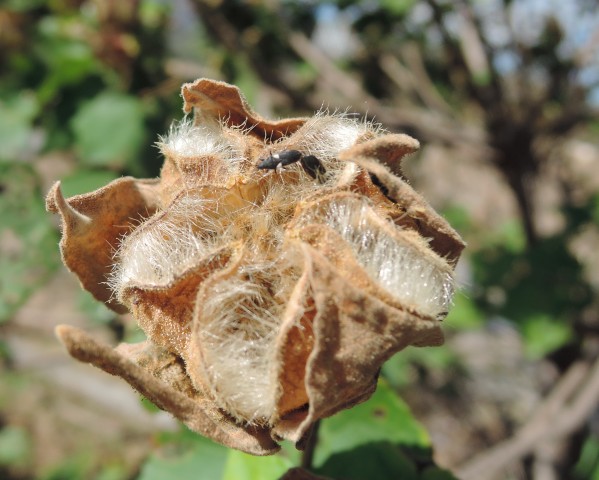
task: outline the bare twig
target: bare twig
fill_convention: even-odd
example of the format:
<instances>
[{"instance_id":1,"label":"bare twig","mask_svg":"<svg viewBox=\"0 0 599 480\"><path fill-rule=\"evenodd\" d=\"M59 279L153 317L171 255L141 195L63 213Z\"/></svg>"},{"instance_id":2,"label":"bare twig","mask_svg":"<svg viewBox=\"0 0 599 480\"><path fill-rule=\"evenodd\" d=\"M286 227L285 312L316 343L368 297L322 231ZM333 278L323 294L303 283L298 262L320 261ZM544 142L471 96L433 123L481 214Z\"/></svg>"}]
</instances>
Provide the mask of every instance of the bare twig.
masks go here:
<instances>
[{"instance_id":1,"label":"bare twig","mask_svg":"<svg viewBox=\"0 0 599 480\"><path fill-rule=\"evenodd\" d=\"M461 3L459 9L462 18L461 27L458 34L460 47L465 64L472 77L486 76L490 75L490 63L487 58L481 35L478 29L478 25L475 21L475 17L470 8Z\"/></svg>"},{"instance_id":2,"label":"bare twig","mask_svg":"<svg viewBox=\"0 0 599 480\"><path fill-rule=\"evenodd\" d=\"M551 440L550 441L542 442L534 451L534 461L532 467L532 478L536 480L560 480L555 466L561 450L559 447L561 443Z\"/></svg>"},{"instance_id":3,"label":"bare twig","mask_svg":"<svg viewBox=\"0 0 599 480\"><path fill-rule=\"evenodd\" d=\"M416 98L420 98L426 107L450 117L452 116L452 109L439 93L436 87L427 72L419 50L416 44L412 43L407 45L402 48L400 53L407 66L405 66L394 56L390 54L385 54L381 55L379 62L380 67L402 92L402 96L411 95Z\"/></svg>"},{"instance_id":4,"label":"bare twig","mask_svg":"<svg viewBox=\"0 0 599 480\"><path fill-rule=\"evenodd\" d=\"M379 66L387 76L397 87L404 95L417 95L416 86L413 73L410 69L406 68L395 56L384 52L379 59Z\"/></svg>"},{"instance_id":5,"label":"bare twig","mask_svg":"<svg viewBox=\"0 0 599 480\"><path fill-rule=\"evenodd\" d=\"M288 85L281 77L276 68L271 68L254 49L244 48L244 44L235 28L217 7L213 7L209 2L202 0L194 0L192 3L202 20L205 27L217 40L223 44L225 48L231 52L245 56L248 61L263 82L278 91L282 92L291 101L293 108L306 110L311 109L302 95Z\"/></svg>"},{"instance_id":6,"label":"bare twig","mask_svg":"<svg viewBox=\"0 0 599 480\"><path fill-rule=\"evenodd\" d=\"M485 148L485 135L483 131L474 126L457 125L454 121L446 120L436 112L415 108L383 106L380 101L365 92L361 85L347 73L340 69L304 35L298 32L293 32L288 36L290 45L298 55L321 72L323 81L330 94L343 94L345 104L351 104L356 111L375 118L386 125L399 130L409 129L418 131L420 137L432 141L439 141L449 145L466 144L480 148Z\"/></svg>"},{"instance_id":7,"label":"bare twig","mask_svg":"<svg viewBox=\"0 0 599 480\"><path fill-rule=\"evenodd\" d=\"M326 82L328 86L341 93L345 97L353 99L357 104L368 103L376 109L379 101L365 92L359 82L353 78L347 73L338 68L329 58L326 54L314 46L310 39L300 32L295 31L290 34L288 38L291 46L296 53L302 58L317 68L320 73L321 78Z\"/></svg>"},{"instance_id":8,"label":"bare twig","mask_svg":"<svg viewBox=\"0 0 599 480\"><path fill-rule=\"evenodd\" d=\"M431 79L425 67L424 61L420 49L416 43L408 43L401 51L403 57L414 77L417 86L418 92L422 99L429 107L441 112L450 117L453 117L453 109L445 100L441 95L434 83Z\"/></svg>"},{"instance_id":9,"label":"bare twig","mask_svg":"<svg viewBox=\"0 0 599 480\"><path fill-rule=\"evenodd\" d=\"M491 479L507 466L512 465L533 451L541 440L556 439L569 435L581 427L590 414L599 405L599 358L590 369L588 364L580 361L573 364L529 422L525 425L511 438L482 453L461 467L456 470L459 479L466 480L483 478Z\"/></svg>"},{"instance_id":10,"label":"bare twig","mask_svg":"<svg viewBox=\"0 0 599 480\"><path fill-rule=\"evenodd\" d=\"M457 8L461 15L464 23L462 43L461 47L465 49L471 49L468 53L470 57L466 57L467 50L464 50L464 58L467 62L469 58L472 62L467 65L477 68L471 72L475 75L480 74L488 74L488 84L492 93L492 100L496 102L501 100L504 94L498 73L494 64L494 51L488 41L483 28L482 22L475 12L471 2L461 0Z\"/></svg>"}]
</instances>

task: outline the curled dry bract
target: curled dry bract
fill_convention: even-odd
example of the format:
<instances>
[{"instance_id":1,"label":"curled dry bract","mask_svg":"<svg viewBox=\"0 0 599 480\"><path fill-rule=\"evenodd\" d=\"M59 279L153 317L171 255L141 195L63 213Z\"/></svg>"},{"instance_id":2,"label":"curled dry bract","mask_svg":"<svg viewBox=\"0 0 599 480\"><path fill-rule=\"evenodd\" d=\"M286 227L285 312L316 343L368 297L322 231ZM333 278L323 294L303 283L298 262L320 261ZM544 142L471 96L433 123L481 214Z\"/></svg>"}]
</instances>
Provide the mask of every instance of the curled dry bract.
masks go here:
<instances>
[{"instance_id":1,"label":"curled dry bract","mask_svg":"<svg viewBox=\"0 0 599 480\"><path fill-rule=\"evenodd\" d=\"M417 150L419 142L405 135L387 134L378 126L344 115L321 112L310 118L267 121L252 111L236 87L205 79L183 86L184 111L195 111L194 120L182 120L159 143L166 160L159 180L119 179L94 192L64 200L58 183L48 194L47 208L60 214L64 223L61 247L64 263L80 278L82 286L117 312L131 311L148 337L145 343L112 348L98 343L82 331L64 325L56 331L72 355L126 380L141 393L194 430L225 445L258 455L276 452L280 438L302 443L314 422L367 399L375 389L381 363L408 345L441 345L440 321L447 313L453 292L453 269L464 246L459 236L403 179L393 174L404 156ZM258 170L260 159L290 148L318 158L327 172L314 180L296 162L279 171Z\"/></svg>"}]
</instances>

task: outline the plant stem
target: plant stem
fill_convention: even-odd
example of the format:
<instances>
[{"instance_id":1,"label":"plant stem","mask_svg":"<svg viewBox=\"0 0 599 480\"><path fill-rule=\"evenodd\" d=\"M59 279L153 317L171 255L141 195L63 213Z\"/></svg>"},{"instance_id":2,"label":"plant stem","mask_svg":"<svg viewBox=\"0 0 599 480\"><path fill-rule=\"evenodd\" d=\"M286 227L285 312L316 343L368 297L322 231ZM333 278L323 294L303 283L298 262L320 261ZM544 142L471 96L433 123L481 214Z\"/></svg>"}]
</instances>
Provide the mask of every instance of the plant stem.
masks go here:
<instances>
[{"instance_id":1,"label":"plant stem","mask_svg":"<svg viewBox=\"0 0 599 480\"><path fill-rule=\"evenodd\" d=\"M320 424L320 420L317 420L312 426L306 443L305 448L302 454L301 463L301 467L308 470L312 470L312 463L314 455L316 445L318 441L318 432Z\"/></svg>"}]
</instances>

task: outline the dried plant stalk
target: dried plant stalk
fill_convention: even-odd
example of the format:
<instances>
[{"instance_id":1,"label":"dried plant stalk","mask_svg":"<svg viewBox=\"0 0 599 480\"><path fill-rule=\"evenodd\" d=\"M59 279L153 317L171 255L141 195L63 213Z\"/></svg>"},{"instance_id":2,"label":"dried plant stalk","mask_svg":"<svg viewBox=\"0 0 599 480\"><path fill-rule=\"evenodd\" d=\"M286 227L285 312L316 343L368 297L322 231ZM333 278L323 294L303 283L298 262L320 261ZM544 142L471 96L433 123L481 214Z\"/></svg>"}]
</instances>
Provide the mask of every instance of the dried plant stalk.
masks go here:
<instances>
[{"instance_id":1,"label":"dried plant stalk","mask_svg":"<svg viewBox=\"0 0 599 480\"><path fill-rule=\"evenodd\" d=\"M408 345L424 346L442 344L440 325L450 306L454 287L453 270L464 245L457 233L401 178L392 173L404 156L418 149L418 142L407 135L387 134L381 127L346 115L319 113L312 117L268 122L252 111L236 87L205 79L183 86L184 111L194 111L194 121L183 119L158 143L166 159L159 180L120 179L92 193L64 199L58 182L48 194L47 209L60 214L64 223L61 249L65 265L80 278L82 286L117 312L131 311L148 337L146 343L112 348L99 344L83 332L64 325L56 332L72 356L122 378L144 395L196 431L222 444L258 455L275 453L279 439L294 440L300 447L313 422L370 398L382 363Z\"/></svg>"}]
</instances>

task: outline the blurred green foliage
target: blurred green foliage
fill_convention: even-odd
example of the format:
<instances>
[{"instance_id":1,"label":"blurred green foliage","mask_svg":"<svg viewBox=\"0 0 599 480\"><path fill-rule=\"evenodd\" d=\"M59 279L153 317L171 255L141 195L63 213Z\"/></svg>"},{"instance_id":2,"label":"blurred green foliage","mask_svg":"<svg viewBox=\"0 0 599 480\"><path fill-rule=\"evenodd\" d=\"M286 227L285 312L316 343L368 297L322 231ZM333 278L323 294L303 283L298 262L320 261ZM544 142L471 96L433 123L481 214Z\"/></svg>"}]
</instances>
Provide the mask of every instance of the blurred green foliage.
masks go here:
<instances>
[{"instance_id":1,"label":"blurred green foliage","mask_svg":"<svg viewBox=\"0 0 599 480\"><path fill-rule=\"evenodd\" d=\"M160 480L174 478L221 479L223 474L229 450L185 429L177 434L163 434L159 437L160 447L156 452L152 454L143 467L138 480Z\"/></svg>"},{"instance_id":2,"label":"blurred green foliage","mask_svg":"<svg viewBox=\"0 0 599 480\"><path fill-rule=\"evenodd\" d=\"M93 167L112 167L122 170L126 165L127 160L137 159L145 136L144 131L144 117L141 102L130 95L112 92L105 92L82 104L70 122L74 135L75 149L84 166Z\"/></svg>"},{"instance_id":3,"label":"blurred green foliage","mask_svg":"<svg viewBox=\"0 0 599 480\"><path fill-rule=\"evenodd\" d=\"M56 152L68 159L70 173L62 181L66 196L94 190L123 174L149 176L157 174L160 160L153 144L180 106L176 90L166 96L150 95L142 98L140 90L157 86L164 78L164 35L169 9L159 2L144 0L136 9L134 3L115 12L104 11L102 6L84 2L52 1L9 2L0 7L1 38L0 69L4 72L0 77L0 212L2 218L1 235L4 250L0 260L0 322L8 320L32 292L46 280L60 262L56 246L58 233L44 210L42 186L48 175L40 166L45 154Z\"/></svg>"},{"instance_id":4,"label":"blurred green foliage","mask_svg":"<svg viewBox=\"0 0 599 480\"><path fill-rule=\"evenodd\" d=\"M2 223L0 230L0 237L3 243L3 249L0 261L0 324L10 318L32 292L47 280L50 274L59 264L59 255L56 248L58 235L40 200L43 196L31 165L16 163L0 163L0 216Z\"/></svg>"},{"instance_id":5,"label":"blurred green foliage","mask_svg":"<svg viewBox=\"0 0 599 480\"><path fill-rule=\"evenodd\" d=\"M412 480L433 479L453 479L449 473L435 467L432 457L431 444L427 432L413 417L408 407L385 382L380 382L377 390L368 401L323 421L318 433L318 447L315 453L314 461L315 471L326 477L354 480L369 478L373 480L395 478Z\"/></svg>"},{"instance_id":6,"label":"blurred green foliage","mask_svg":"<svg viewBox=\"0 0 599 480\"><path fill-rule=\"evenodd\" d=\"M477 303L480 309L492 315L499 315L516 323L521 328L527 351L532 358L541 358L574 340L576 324L581 313L593 305L593 291L584 279L583 267L569 250L568 241L586 224L592 221L593 198L589 204L568 213L566 226L560 233L546 238L532 248L525 248L525 240L520 229L515 225L490 239L476 251L471 253L475 284L478 288Z\"/></svg>"},{"instance_id":7,"label":"blurred green foliage","mask_svg":"<svg viewBox=\"0 0 599 480\"><path fill-rule=\"evenodd\" d=\"M0 324L6 323L59 266L58 233L42 202L49 175L43 166L49 155L59 154L67 170L61 181L66 196L91 191L122 175L156 176L162 162L153 144L180 112L179 84L192 78L174 78L165 67L171 54L167 37L173 4L163 1L6 0L0 6L0 269ZM238 85L252 103L262 97L264 84L284 100L270 106L275 113L306 113L315 107L309 100L323 83L323 69L302 57L290 41L293 32L312 35L328 9L346 15L359 42L352 54L333 59L330 64L351 76L364 91L399 110L414 101L383 73L380 60L404 45L418 44L428 73L441 101L457 112L489 111L482 122L494 148L508 155L496 166L517 195L518 179L539 173L539 161L519 171L526 161L508 163L514 157L509 141L518 140L522 124L540 129L587 94L576 84L575 97L564 87L572 77L570 59L556 53L562 37L549 21L533 46L517 45L532 63L534 76L548 78L547 98L525 115L510 107L508 95L495 97L498 72L493 69L467 69L459 39L451 38L456 6L449 2L425 2L414 0L369 2L335 1L285 1L280 3L235 1L207 2L193 0L189 3L197 16L192 39L177 47L205 70ZM558 368L564 368L584 352L585 340L597 327L585 321L585 313L597 307L597 294L568 245L584 227L599 225L599 195L574 202L566 184L562 210L566 223L558 233L534 239L523 217L491 231L476 226L463 206L446 206L445 217L470 242L466 262L472 276L455 297L455 305L445 322L448 336L460 331L485 329L489 319L500 318L512 323L522 335L525 352L532 361L559 357ZM445 388L462 370L459 357L449 349L410 349L390 359L382 370L383 381L370 401L322 422L313 466L316 473L336 478L444 480L454 478L434 465L429 437L396 393L439 372ZM275 479L301 459L289 444L278 457L258 458L228 450L183 429L178 433L157 435L158 448L141 467L140 480L199 479ZM45 480L89 478L105 480L130 479L132 474L117 462L98 469L91 452L78 452L42 476ZM22 474L31 458L32 440L25 429L11 425L0 428L0 473ZM571 478L599 479L597 438L589 435ZM111 325L115 316L84 293L79 306L94 323ZM8 350L0 339L1 363L10 363ZM424 16L423 4L439 5ZM548 127L549 135L570 135L569 129L557 133ZM498 121L499 111L507 117L507 125ZM418 133L416 126L407 124L405 130ZM565 362L559 354L565 351L570 355Z\"/></svg>"},{"instance_id":8,"label":"blurred green foliage","mask_svg":"<svg viewBox=\"0 0 599 480\"><path fill-rule=\"evenodd\" d=\"M4 466L9 465L14 468L21 469L31 460L31 451L32 447L28 432L22 428L10 426L0 431L0 465Z\"/></svg>"},{"instance_id":9,"label":"blurred green foliage","mask_svg":"<svg viewBox=\"0 0 599 480\"><path fill-rule=\"evenodd\" d=\"M597 438L589 437L584 444L580 458L574 469L573 480L599 480L599 441Z\"/></svg>"},{"instance_id":10,"label":"blurred green foliage","mask_svg":"<svg viewBox=\"0 0 599 480\"><path fill-rule=\"evenodd\" d=\"M385 382L381 381L372 398L364 403L324 421L318 431L318 441L314 459L314 473L331 478L385 480L396 478L408 480L454 480L453 475L433 465L430 439L426 431L412 416L407 406ZM225 448L183 429L179 434L163 434L160 438L160 447L144 465L139 480L164 480L172 478L193 478L199 480L277 480L289 469L299 464L300 455L291 444L285 444L278 455L267 457L257 457Z\"/></svg>"}]
</instances>

